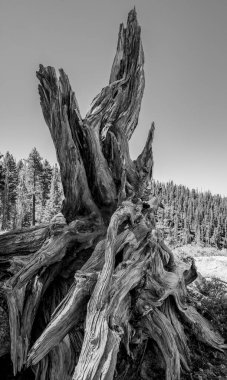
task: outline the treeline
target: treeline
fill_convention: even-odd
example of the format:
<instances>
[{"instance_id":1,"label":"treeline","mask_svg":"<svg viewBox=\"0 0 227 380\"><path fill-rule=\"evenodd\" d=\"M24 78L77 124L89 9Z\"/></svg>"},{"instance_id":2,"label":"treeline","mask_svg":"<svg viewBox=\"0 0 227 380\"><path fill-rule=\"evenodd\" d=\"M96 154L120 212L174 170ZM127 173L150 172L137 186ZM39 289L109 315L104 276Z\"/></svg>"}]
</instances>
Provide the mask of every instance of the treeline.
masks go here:
<instances>
[{"instance_id":1,"label":"treeline","mask_svg":"<svg viewBox=\"0 0 227 380\"><path fill-rule=\"evenodd\" d=\"M195 243L217 247L218 249L227 248L227 198L224 198L219 195L213 195L209 192L200 192L194 189L190 190L186 187L182 185L177 185L172 182L166 183L161 183L155 180L153 183L153 192L161 201L165 209L159 208L157 217L158 219L158 224L163 230L170 243L177 245Z\"/></svg>"},{"instance_id":2,"label":"treeline","mask_svg":"<svg viewBox=\"0 0 227 380\"><path fill-rule=\"evenodd\" d=\"M48 221L61 210L61 206L63 198L63 193L59 169L57 165L51 166L46 159L42 159L36 148L34 148L29 155L27 159L16 161L12 154L8 152L3 156L0 156L0 229L5 230L17 228L26 227ZM213 195L209 192L199 192L194 189L190 190L186 187L182 185L177 185L172 182L164 183L152 181L152 191L160 200L165 208L159 208L157 215L158 225L163 231L170 244L177 245L192 243L203 244L207 246L214 246L220 249L227 248L227 198L224 198L219 195Z\"/></svg>"},{"instance_id":3,"label":"treeline","mask_svg":"<svg viewBox=\"0 0 227 380\"><path fill-rule=\"evenodd\" d=\"M5 230L26 227L44 222L48 222L54 215L60 211L63 197L63 193L62 188L59 170L57 165L51 166L47 159L42 159L36 148L34 148L29 155L27 159L20 160L17 162L13 155L8 152L4 155L0 155L0 226L1 230Z\"/></svg>"}]
</instances>

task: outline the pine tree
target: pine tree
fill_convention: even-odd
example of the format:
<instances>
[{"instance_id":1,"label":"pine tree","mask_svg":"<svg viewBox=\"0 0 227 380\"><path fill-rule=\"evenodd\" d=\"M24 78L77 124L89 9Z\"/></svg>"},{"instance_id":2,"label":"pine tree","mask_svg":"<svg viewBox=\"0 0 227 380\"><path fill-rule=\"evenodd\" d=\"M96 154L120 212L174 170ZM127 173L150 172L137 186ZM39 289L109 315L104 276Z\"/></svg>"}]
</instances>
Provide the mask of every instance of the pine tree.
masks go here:
<instances>
[{"instance_id":1,"label":"pine tree","mask_svg":"<svg viewBox=\"0 0 227 380\"><path fill-rule=\"evenodd\" d=\"M43 189L42 200L43 208L44 208L49 198L50 194L51 185L52 173L52 169L48 161L45 159L43 163L42 180L42 191Z\"/></svg>"},{"instance_id":2,"label":"pine tree","mask_svg":"<svg viewBox=\"0 0 227 380\"><path fill-rule=\"evenodd\" d=\"M43 202L43 193L42 182L43 170L42 159L36 148L34 148L29 155L27 162L27 166L28 182L27 180L28 191L31 197L32 222L32 226L36 224L36 222L40 223L42 214Z\"/></svg>"},{"instance_id":3,"label":"pine tree","mask_svg":"<svg viewBox=\"0 0 227 380\"><path fill-rule=\"evenodd\" d=\"M168 237L172 237L173 241L178 244L185 244L193 242L200 244L212 245L219 248L227 248L227 232L225 225L227 218L227 199L217 195L213 195L209 192L201 193L194 189L190 190L184 186L180 185L175 185L172 181L168 183L164 184L154 180L153 185L153 190L156 195L158 187L162 189L162 203L165 205L164 212L157 213L159 225L163 226Z\"/></svg>"},{"instance_id":4,"label":"pine tree","mask_svg":"<svg viewBox=\"0 0 227 380\"><path fill-rule=\"evenodd\" d=\"M0 225L2 229L8 229L16 227L23 227L49 220L60 211L61 199L63 198L58 166L52 168L47 160L42 161L41 157L35 147L30 154L27 160L19 160L17 164L12 156L8 151L4 158L0 153ZM227 248L227 199L217 195L213 195L209 192L201 193L194 189L190 190L184 186L179 186L171 182L165 184L157 181L153 181L144 193L145 197L152 194L159 198L162 203L166 207L157 211L158 224L163 230L165 236L176 244L185 244L193 242L200 244L210 245L220 248Z\"/></svg>"},{"instance_id":5,"label":"pine tree","mask_svg":"<svg viewBox=\"0 0 227 380\"><path fill-rule=\"evenodd\" d=\"M3 164L4 172L4 189L2 193L2 230L14 228L16 220L16 207L17 191L18 175L17 171L16 162L13 156L8 152L4 156Z\"/></svg>"},{"instance_id":6,"label":"pine tree","mask_svg":"<svg viewBox=\"0 0 227 380\"><path fill-rule=\"evenodd\" d=\"M17 193L16 214L17 215L16 222L16 227L19 228L30 226L32 217L30 203L31 205L31 196L29 193L27 184L28 174L28 172L27 163L25 159L24 162L20 160L17 165L18 171L18 180Z\"/></svg>"},{"instance_id":7,"label":"pine tree","mask_svg":"<svg viewBox=\"0 0 227 380\"><path fill-rule=\"evenodd\" d=\"M2 159L3 156L0 152L0 192L4 190L4 186L5 182L4 180L5 176L4 173L4 169Z\"/></svg>"},{"instance_id":8,"label":"pine tree","mask_svg":"<svg viewBox=\"0 0 227 380\"><path fill-rule=\"evenodd\" d=\"M4 189L5 182L4 180L5 176L4 173L4 169L2 159L3 156L0 152L0 226L2 223L2 219L3 205L2 201Z\"/></svg>"},{"instance_id":9,"label":"pine tree","mask_svg":"<svg viewBox=\"0 0 227 380\"><path fill-rule=\"evenodd\" d=\"M173 237L175 244L178 240L179 234L178 228L179 230L179 219L177 215L174 216L174 222L173 233Z\"/></svg>"},{"instance_id":10,"label":"pine tree","mask_svg":"<svg viewBox=\"0 0 227 380\"><path fill-rule=\"evenodd\" d=\"M53 172L51 182L50 192L50 196L46 204L44 215L44 220L49 222L51 218L55 215L61 211L62 200L63 198L63 193L60 175L59 169L58 168L56 164L53 168Z\"/></svg>"}]
</instances>

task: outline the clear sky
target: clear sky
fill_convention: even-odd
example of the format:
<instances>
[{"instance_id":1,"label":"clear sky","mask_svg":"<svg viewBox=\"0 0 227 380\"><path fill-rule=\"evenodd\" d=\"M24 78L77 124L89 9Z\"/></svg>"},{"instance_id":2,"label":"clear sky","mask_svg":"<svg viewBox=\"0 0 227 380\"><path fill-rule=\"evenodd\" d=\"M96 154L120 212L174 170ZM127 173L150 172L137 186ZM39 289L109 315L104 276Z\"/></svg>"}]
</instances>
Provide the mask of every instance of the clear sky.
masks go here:
<instances>
[{"instance_id":1,"label":"clear sky","mask_svg":"<svg viewBox=\"0 0 227 380\"><path fill-rule=\"evenodd\" d=\"M128 12L135 4L139 22L142 28L142 37L145 56L145 73L146 83L139 124L130 144L131 156L135 159L144 145L150 124L154 120L156 124L154 147L154 178L163 181L172 180L179 184L227 195L227 148L227 0L53 0L0 0L0 151L4 153L8 149L17 159L26 157L35 145L41 155L52 163L56 161L54 147L42 115L40 106L35 73L40 63L58 68L63 67L69 77L77 98L83 117L93 98L108 82L110 70L115 53L119 24L126 21Z\"/></svg>"}]
</instances>

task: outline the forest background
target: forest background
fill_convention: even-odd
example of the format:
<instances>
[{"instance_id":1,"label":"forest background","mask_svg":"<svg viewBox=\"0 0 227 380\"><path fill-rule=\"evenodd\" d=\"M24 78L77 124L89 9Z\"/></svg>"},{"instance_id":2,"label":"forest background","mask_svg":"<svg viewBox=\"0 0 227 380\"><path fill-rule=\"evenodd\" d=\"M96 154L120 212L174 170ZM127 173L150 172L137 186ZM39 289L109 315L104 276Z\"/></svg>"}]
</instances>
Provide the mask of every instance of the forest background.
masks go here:
<instances>
[{"instance_id":1,"label":"forest background","mask_svg":"<svg viewBox=\"0 0 227 380\"><path fill-rule=\"evenodd\" d=\"M27 227L37 224L48 222L60 211L63 198L63 192L59 169L57 164L51 166L47 159L43 159L36 148L33 148L29 155L26 159L21 159L17 162L14 156L9 152L1 156L0 167L0 227L2 231L18 228ZM163 205L163 208L159 208L157 215L158 226L162 229L165 236L169 244L174 246L194 243L205 246L211 246L219 249L227 248L227 198L220 195L214 195L210 192L200 192L196 189L190 189L182 185L177 185L172 182L164 183L153 180L151 187L151 193L158 198Z\"/></svg>"}]
</instances>

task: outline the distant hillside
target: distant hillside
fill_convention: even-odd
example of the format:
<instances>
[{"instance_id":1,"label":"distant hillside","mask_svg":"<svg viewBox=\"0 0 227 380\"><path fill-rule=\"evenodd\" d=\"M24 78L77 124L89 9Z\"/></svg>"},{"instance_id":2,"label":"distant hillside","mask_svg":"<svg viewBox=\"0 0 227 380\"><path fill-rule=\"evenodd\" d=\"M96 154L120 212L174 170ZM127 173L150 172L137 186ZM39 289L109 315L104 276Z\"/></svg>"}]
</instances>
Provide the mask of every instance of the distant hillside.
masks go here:
<instances>
[{"instance_id":1,"label":"distant hillside","mask_svg":"<svg viewBox=\"0 0 227 380\"><path fill-rule=\"evenodd\" d=\"M182 185L177 185L172 182L162 183L154 180L152 192L163 202L164 209L159 208L157 217L159 227L163 229L165 236L173 246L179 245L188 244L193 242L207 246L212 246L221 249L227 247L227 198L224 198L219 195L213 195L209 192L199 192L194 189L190 190L186 187Z\"/></svg>"}]
</instances>

